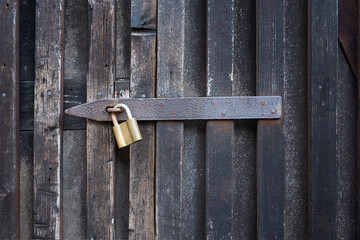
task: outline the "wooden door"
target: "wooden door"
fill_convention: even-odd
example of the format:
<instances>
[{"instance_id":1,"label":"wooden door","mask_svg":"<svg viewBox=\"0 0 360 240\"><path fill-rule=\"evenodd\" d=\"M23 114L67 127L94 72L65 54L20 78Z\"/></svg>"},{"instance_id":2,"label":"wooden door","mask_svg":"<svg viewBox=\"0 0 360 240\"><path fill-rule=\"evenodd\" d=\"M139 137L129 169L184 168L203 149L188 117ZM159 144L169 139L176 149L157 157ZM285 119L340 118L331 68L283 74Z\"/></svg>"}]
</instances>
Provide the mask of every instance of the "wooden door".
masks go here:
<instances>
[{"instance_id":1,"label":"wooden door","mask_svg":"<svg viewBox=\"0 0 360 240\"><path fill-rule=\"evenodd\" d=\"M357 25L357 2L348 0L300 0L296 1L270 0L175 0L0 0L0 239L252 239L357 239L359 222L356 131L358 104L357 100L355 27L347 33L347 26ZM282 96L282 118L273 120L235 120L149 121L139 122L143 140L126 148L117 150L110 123L72 117L64 114L65 109L90 101L107 98L151 98L216 97L221 96Z\"/></svg>"}]
</instances>

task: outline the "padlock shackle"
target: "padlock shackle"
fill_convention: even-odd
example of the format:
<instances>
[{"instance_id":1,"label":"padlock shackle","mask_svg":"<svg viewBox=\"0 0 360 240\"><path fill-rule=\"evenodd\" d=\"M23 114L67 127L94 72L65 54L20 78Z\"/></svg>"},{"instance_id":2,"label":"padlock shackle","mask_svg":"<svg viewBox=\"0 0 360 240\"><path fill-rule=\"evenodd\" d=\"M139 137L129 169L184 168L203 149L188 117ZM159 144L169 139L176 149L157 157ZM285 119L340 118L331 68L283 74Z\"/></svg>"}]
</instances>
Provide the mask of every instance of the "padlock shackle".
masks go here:
<instances>
[{"instance_id":1,"label":"padlock shackle","mask_svg":"<svg viewBox=\"0 0 360 240\"><path fill-rule=\"evenodd\" d=\"M128 106L122 103L118 103L120 104L116 104L113 108L118 108L123 107L121 108L125 109L127 115L129 119L132 118L133 118L130 110ZM113 117L113 114L112 115ZM116 117L116 114L115 115Z\"/></svg>"}]
</instances>

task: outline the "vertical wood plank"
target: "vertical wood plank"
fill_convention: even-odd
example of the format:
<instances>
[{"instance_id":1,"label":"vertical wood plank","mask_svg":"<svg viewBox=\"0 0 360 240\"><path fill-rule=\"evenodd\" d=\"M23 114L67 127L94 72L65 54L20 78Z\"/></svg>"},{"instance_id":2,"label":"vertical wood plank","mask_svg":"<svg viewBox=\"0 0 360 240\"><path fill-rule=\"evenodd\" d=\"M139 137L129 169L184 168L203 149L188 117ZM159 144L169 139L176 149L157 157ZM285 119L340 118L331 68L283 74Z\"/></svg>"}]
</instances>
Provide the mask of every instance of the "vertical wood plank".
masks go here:
<instances>
[{"instance_id":1,"label":"vertical wood plank","mask_svg":"<svg viewBox=\"0 0 360 240\"><path fill-rule=\"evenodd\" d=\"M48 1L37 1L36 10L36 35L35 42L36 46L35 53L36 75L34 90L34 238L40 238L57 239L61 238L61 209L60 205L61 197L61 183L60 172L62 140L62 128L63 106L62 102L63 94L63 67L64 55L63 51L64 37L64 1L46 0Z\"/></svg>"},{"instance_id":2,"label":"vertical wood plank","mask_svg":"<svg viewBox=\"0 0 360 240\"><path fill-rule=\"evenodd\" d=\"M156 122L156 213L157 235L158 239L179 239L181 214L180 213L180 176L181 166L183 159L183 143L184 126L183 122L168 122ZM158 7L157 74L157 97L183 97L183 89L184 35L184 18L185 0L176 1L162 0L158 0Z\"/></svg>"},{"instance_id":3,"label":"vertical wood plank","mask_svg":"<svg viewBox=\"0 0 360 240\"><path fill-rule=\"evenodd\" d=\"M309 84L309 176L310 181L309 186L309 239L316 239L321 238L328 239L336 239L337 233L337 224L336 220L338 181L337 146L336 143L337 139L336 106L338 71L338 0L331 0L324 3L317 1L309 1L309 66L308 70Z\"/></svg>"},{"instance_id":4,"label":"vertical wood plank","mask_svg":"<svg viewBox=\"0 0 360 240\"><path fill-rule=\"evenodd\" d=\"M129 148L122 148L120 149L116 148L116 153L115 180L115 239L128 239L129 231L129 174L130 169L129 154ZM117 79L115 82L115 98L129 98L130 88L130 79ZM117 67L126 67L123 65L117 65ZM130 35L128 37L130 40Z\"/></svg>"},{"instance_id":5,"label":"vertical wood plank","mask_svg":"<svg viewBox=\"0 0 360 240\"><path fill-rule=\"evenodd\" d=\"M86 133L87 135L87 238L102 239L114 239L114 166L115 148L113 135L110 124L88 120ZM100 0L98 1L89 1L91 9L91 25L90 40L89 69L87 87L87 101L92 101L97 99L113 97L115 70L115 0Z\"/></svg>"},{"instance_id":6,"label":"vertical wood plank","mask_svg":"<svg viewBox=\"0 0 360 240\"><path fill-rule=\"evenodd\" d=\"M257 213L258 221L258 239L284 239L284 233L285 190L285 182L284 123L283 118L276 120L258 120L257 142L257 201L258 209ZM285 1L281 0L268 1L264 0L257 0L257 95L278 95L283 96L284 66L284 36Z\"/></svg>"},{"instance_id":7,"label":"vertical wood plank","mask_svg":"<svg viewBox=\"0 0 360 240\"><path fill-rule=\"evenodd\" d=\"M130 93L130 68L131 46L131 28L130 24L131 18L131 0L126 0L122 1L116 1L116 12L115 16L116 22L116 70L115 93L115 98L128 98ZM129 148L117 149L116 147L115 182L115 239L128 239L129 231L129 163Z\"/></svg>"},{"instance_id":8,"label":"vertical wood plank","mask_svg":"<svg viewBox=\"0 0 360 240\"><path fill-rule=\"evenodd\" d=\"M256 133L257 121L249 120L238 120L234 122L235 146L234 177L235 184L234 193L234 231L233 239L256 239ZM239 96L252 96L256 95L256 1L250 0L245 1L235 1L234 32L234 95Z\"/></svg>"},{"instance_id":9,"label":"vertical wood plank","mask_svg":"<svg viewBox=\"0 0 360 240\"><path fill-rule=\"evenodd\" d=\"M181 167L181 182L180 203L181 220L180 239L205 239L205 233L205 167L206 123L205 121L184 121L184 136L183 159ZM185 0L184 42L184 97L202 97L206 96L206 41L207 6L206 1L200 0Z\"/></svg>"},{"instance_id":10,"label":"vertical wood plank","mask_svg":"<svg viewBox=\"0 0 360 240\"><path fill-rule=\"evenodd\" d=\"M356 209L357 204L356 189L357 185L356 180L356 165L357 167L356 152L357 148L356 143L356 124L357 102L357 83L351 69L351 65L347 61L343 51L339 47L338 52L338 68L337 91L336 106L337 110L336 119L337 137L336 141L337 147L337 151L336 156L338 160L338 189L342 189L337 192L337 214L336 218L337 234L336 239L356 239L357 235L356 224L357 220Z\"/></svg>"},{"instance_id":11,"label":"vertical wood plank","mask_svg":"<svg viewBox=\"0 0 360 240\"><path fill-rule=\"evenodd\" d=\"M19 40L20 16L20 1L0 1L0 95L0 111L2 115L0 118L0 130L1 134L0 141L0 223L1 227L0 232L0 239L18 239L20 236L20 201L19 203L20 193L19 187L20 181L20 157L19 153L20 139L19 97Z\"/></svg>"},{"instance_id":12,"label":"vertical wood plank","mask_svg":"<svg viewBox=\"0 0 360 240\"><path fill-rule=\"evenodd\" d=\"M33 177L33 131L21 131L20 156L20 239L33 239Z\"/></svg>"},{"instance_id":13,"label":"vertical wood plank","mask_svg":"<svg viewBox=\"0 0 360 240\"><path fill-rule=\"evenodd\" d=\"M297 239L306 239L307 235L307 204L308 198L307 183L307 176L308 170L307 166L308 154L307 143L308 131L306 118L308 113L307 102L307 90L308 86L307 71L307 30L308 26L307 17L307 0L302 0L294 2L285 1L285 18L284 22L285 36L284 66L283 101L283 116L284 129L282 130L284 134L285 182L285 196L284 229L284 239L294 240Z\"/></svg>"},{"instance_id":14,"label":"vertical wood plank","mask_svg":"<svg viewBox=\"0 0 360 240\"><path fill-rule=\"evenodd\" d=\"M63 144L63 199L63 239L86 239L86 233L86 178L86 130L71 130L69 131L64 131L63 136L64 143Z\"/></svg>"},{"instance_id":15,"label":"vertical wood plank","mask_svg":"<svg viewBox=\"0 0 360 240\"><path fill-rule=\"evenodd\" d=\"M233 167L234 153L234 125L233 121L209 121L207 124L206 137L206 237L209 239L231 239L233 236L233 222L234 224L233 211L234 171ZM208 38L207 47L207 96L231 96L233 92L234 51L234 4L233 0L220 1L212 0L208 0L208 17L207 34Z\"/></svg>"},{"instance_id":16,"label":"vertical wood plank","mask_svg":"<svg viewBox=\"0 0 360 240\"><path fill-rule=\"evenodd\" d=\"M155 144L155 133L154 122L141 122L139 127L143 137L142 141L136 144L130 146L130 204L129 227L129 239L155 239L154 190ZM132 98L141 98L154 97L155 93L156 65L156 32L133 32L131 36L131 70L130 89ZM156 11L150 14L156 14ZM144 17L147 14L143 13Z\"/></svg>"}]
</instances>

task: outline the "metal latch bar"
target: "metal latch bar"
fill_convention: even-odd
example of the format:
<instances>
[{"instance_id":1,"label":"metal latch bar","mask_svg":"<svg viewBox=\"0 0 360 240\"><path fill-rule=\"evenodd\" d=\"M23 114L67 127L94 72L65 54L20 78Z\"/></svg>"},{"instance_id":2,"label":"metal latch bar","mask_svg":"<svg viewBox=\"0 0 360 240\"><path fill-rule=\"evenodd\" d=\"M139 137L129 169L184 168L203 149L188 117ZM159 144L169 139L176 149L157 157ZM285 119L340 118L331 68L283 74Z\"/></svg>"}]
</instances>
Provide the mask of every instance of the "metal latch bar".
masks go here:
<instances>
[{"instance_id":1,"label":"metal latch bar","mask_svg":"<svg viewBox=\"0 0 360 240\"><path fill-rule=\"evenodd\" d=\"M281 117L282 113L282 98L279 96L234 96L230 97L200 97L178 98L140 98L102 99L86 103L67 109L65 113L72 116L81 117L97 121L111 121L110 115L106 109L112 107L119 103L123 103L129 106L132 110L133 115L140 121L182 120L209 120L232 119L276 119ZM126 120L126 113L118 113L118 120Z\"/></svg>"}]
</instances>

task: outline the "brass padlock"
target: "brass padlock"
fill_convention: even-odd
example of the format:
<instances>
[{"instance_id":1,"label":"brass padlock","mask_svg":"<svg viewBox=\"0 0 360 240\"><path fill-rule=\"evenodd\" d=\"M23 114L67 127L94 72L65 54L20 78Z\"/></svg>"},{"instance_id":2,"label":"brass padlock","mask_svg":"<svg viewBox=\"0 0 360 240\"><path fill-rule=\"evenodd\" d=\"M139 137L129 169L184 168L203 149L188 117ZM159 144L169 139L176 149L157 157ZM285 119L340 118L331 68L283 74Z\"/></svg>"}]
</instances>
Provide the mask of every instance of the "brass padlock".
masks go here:
<instances>
[{"instance_id":1,"label":"brass padlock","mask_svg":"<svg viewBox=\"0 0 360 240\"><path fill-rule=\"evenodd\" d=\"M130 110L127 105L123 104L118 104L114 106L114 108L118 108L122 107L125 110L128 117L128 120L120 124L118 122L116 113L111 113L111 117L113 124L114 124L113 129L118 147L119 148L121 148L129 145L137 141L142 140L142 137L138 126L137 119L133 118Z\"/></svg>"}]
</instances>

